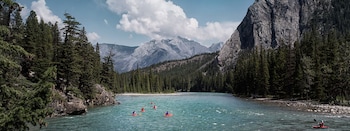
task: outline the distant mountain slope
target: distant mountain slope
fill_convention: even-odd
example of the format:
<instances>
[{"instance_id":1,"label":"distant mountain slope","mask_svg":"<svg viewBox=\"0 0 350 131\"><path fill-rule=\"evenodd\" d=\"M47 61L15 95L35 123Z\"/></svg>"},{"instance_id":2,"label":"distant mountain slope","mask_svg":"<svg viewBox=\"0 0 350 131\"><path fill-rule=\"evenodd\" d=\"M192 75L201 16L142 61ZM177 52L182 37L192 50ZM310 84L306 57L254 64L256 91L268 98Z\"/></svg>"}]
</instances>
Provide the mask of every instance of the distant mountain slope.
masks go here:
<instances>
[{"instance_id":1,"label":"distant mountain slope","mask_svg":"<svg viewBox=\"0 0 350 131\"><path fill-rule=\"evenodd\" d=\"M110 52L115 55L113 56L114 64L114 69L119 72L122 72L123 70L122 71L123 67L127 64L124 62L129 61L127 60L131 58L129 58L134 52L137 47L132 47L120 45L112 44L110 44L104 43L99 45L100 49L100 54L101 58L105 57L105 56L109 55Z\"/></svg>"},{"instance_id":2,"label":"distant mountain slope","mask_svg":"<svg viewBox=\"0 0 350 131\"><path fill-rule=\"evenodd\" d=\"M144 43L138 47L130 47L117 45L107 44L100 44L100 51L101 57L107 56L110 50L114 54L113 59L115 63L114 65L116 70L121 73L136 69L146 67L158 63L170 60L176 60L188 58L198 54L215 52L221 49L223 42L214 44L209 48L201 45L200 43L180 37L175 37L177 38L171 39L151 40L151 41Z\"/></svg>"},{"instance_id":3,"label":"distant mountain slope","mask_svg":"<svg viewBox=\"0 0 350 131\"><path fill-rule=\"evenodd\" d=\"M215 52L221 50L221 49L224 44L223 42L218 42L220 43L215 43L210 46L209 48L210 52Z\"/></svg>"},{"instance_id":4,"label":"distant mountain slope","mask_svg":"<svg viewBox=\"0 0 350 131\"><path fill-rule=\"evenodd\" d=\"M153 72L160 73L160 74L165 73L169 75L170 74L185 74L189 75L192 73L201 72L201 69L205 67L207 67L207 65L212 63L217 53L204 53L206 54L201 54L185 59L178 60L174 60L168 61L153 65L149 67L143 69L143 71L147 72L149 69L150 68L151 68Z\"/></svg>"}]
</instances>

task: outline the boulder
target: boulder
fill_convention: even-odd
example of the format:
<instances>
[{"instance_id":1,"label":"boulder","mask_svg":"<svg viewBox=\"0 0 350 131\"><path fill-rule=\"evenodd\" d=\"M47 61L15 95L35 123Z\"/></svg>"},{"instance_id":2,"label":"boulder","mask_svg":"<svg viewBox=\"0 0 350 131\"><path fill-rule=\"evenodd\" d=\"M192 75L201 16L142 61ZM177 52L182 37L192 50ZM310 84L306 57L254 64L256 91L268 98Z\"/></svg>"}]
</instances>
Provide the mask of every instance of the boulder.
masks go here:
<instances>
[{"instance_id":1,"label":"boulder","mask_svg":"<svg viewBox=\"0 0 350 131\"><path fill-rule=\"evenodd\" d=\"M106 87L104 87L99 84L98 84L94 85L94 86L96 90L95 98L91 100L87 100L86 103L88 103L89 106L104 106L109 105L118 104L120 103L115 100L115 94L110 91L108 91L104 88Z\"/></svg>"},{"instance_id":2,"label":"boulder","mask_svg":"<svg viewBox=\"0 0 350 131\"><path fill-rule=\"evenodd\" d=\"M87 107L88 106L84 105L84 101L81 99L74 96L71 96L71 98L67 100L69 101L64 104L66 109L66 114L71 115L79 115L83 114L87 112Z\"/></svg>"},{"instance_id":3,"label":"boulder","mask_svg":"<svg viewBox=\"0 0 350 131\"><path fill-rule=\"evenodd\" d=\"M66 94L56 89L52 89L53 96L51 97L53 98L51 103L49 104L49 108L53 109L53 111L50 117L62 116L71 115L78 115L83 114L87 112L87 107L88 106L84 105L84 100L80 98L76 97L69 93Z\"/></svg>"}]
</instances>

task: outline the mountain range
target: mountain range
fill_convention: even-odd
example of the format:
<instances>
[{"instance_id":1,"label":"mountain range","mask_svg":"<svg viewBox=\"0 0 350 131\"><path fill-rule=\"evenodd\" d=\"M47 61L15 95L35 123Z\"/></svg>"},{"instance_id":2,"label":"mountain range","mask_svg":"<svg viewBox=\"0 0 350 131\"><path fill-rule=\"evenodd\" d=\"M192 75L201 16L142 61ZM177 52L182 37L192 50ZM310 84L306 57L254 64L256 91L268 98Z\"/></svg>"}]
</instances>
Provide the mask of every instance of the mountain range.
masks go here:
<instances>
[{"instance_id":1,"label":"mountain range","mask_svg":"<svg viewBox=\"0 0 350 131\"><path fill-rule=\"evenodd\" d=\"M99 44L100 54L102 58L110 54L113 54L114 68L117 72L121 73L133 70L139 68L145 67L162 62L172 60L178 60L188 58L198 54L216 52L220 50L224 42L214 43L210 47L206 47L195 41L184 38L179 36L172 39L166 39L152 40L148 42L144 43L139 46L135 46L133 47L121 45L111 44L105 43Z\"/></svg>"}]
</instances>

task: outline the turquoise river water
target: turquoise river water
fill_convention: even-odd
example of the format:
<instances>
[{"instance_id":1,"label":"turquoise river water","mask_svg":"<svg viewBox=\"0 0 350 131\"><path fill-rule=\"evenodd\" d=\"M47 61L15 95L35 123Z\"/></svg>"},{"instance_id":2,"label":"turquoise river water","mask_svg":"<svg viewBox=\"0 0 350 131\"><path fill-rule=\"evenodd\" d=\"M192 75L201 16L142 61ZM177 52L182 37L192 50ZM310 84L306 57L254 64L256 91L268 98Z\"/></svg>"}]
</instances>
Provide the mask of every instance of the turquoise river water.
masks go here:
<instances>
[{"instance_id":1,"label":"turquoise river water","mask_svg":"<svg viewBox=\"0 0 350 131\"><path fill-rule=\"evenodd\" d=\"M266 105L235 97L229 94L219 93L177 93L166 95L119 95L115 98L122 104L118 105L94 108L90 108L86 115L62 117L47 119L48 126L40 130L55 131L68 131L72 130L91 131L146 131L150 130L163 131L167 130L182 131L239 131L246 130L251 131L256 130L267 131L276 130L280 131L297 130L318 130L311 127L318 123L313 120L324 120L325 124L331 128L322 130L350 130L350 117L338 115L313 113L297 111L270 105ZM171 117L163 117L166 110L174 115ZM139 115L134 117L130 114L135 110ZM155 111L152 107L151 101L158 107ZM146 112L139 112L143 106Z\"/></svg>"}]
</instances>

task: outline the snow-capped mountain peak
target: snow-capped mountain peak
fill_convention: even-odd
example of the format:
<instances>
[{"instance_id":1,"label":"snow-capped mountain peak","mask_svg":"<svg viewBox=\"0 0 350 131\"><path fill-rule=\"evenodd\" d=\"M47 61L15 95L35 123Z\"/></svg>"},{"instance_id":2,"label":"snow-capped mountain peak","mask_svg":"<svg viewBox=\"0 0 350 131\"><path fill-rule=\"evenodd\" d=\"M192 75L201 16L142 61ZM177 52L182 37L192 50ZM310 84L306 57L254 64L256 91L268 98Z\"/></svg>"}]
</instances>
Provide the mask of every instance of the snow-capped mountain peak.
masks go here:
<instances>
[{"instance_id":1,"label":"snow-capped mountain peak","mask_svg":"<svg viewBox=\"0 0 350 131\"><path fill-rule=\"evenodd\" d=\"M115 54L117 54L113 57L115 65L115 69L119 72L126 72L137 68L141 68L149 66L153 64L159 63L164 61L188 58L197 54L215 52L220 49L216 43L215 45L217 46L208 48L195 41L191 40L181 37L177 37L172 39L166 39L152 40L148 42L142 44L138 47L132 48L133 50L123 54L122 55L120 50L116 50ZM106 56L102 54L107 54L100 49L101 57ZM104 46L106 45L101 43L100 48L109 48Z\"/></svg>"}]
</instances>

